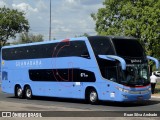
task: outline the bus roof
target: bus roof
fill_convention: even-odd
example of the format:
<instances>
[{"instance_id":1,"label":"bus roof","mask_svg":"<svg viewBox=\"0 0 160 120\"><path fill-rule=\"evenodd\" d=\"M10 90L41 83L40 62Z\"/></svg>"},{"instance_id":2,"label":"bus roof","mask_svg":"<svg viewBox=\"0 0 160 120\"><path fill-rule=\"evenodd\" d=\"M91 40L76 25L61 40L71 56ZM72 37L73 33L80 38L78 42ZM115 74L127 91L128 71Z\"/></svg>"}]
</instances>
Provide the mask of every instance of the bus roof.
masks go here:
<instances>
[{"instance_id":1,"label":"bus roof","mask_svg":"<svg viewBox=\"0 0 160 120\"><path fill-rule=\"evenodd\" d=\"M22 44L7 46L3 46L2 49L5 48L19 47L25 46L36 45L45 44L49 43L53 43L60 42L64 40L69 40L73 41L80 40L85 40L88 38L86 37L78 37L76 38L69 38L56 40L46 41L38 42L30 43Z\"/></svg>"},{"instance_id":2,"label":"bus roof","mask_svg":"<svg viewBox=\"0 0 160 120\"><path fill-rule=\"evenodd\" d=\"M65 40L69 40L73 41L80 40L87 40L87 38L88 37L79 37L75 38L69 38L56 40L46 41L38 42L30 43L22 44L7 46L3 46L2 49L5 48L20 47L24 46L37 45L41 44L54 43L59 42ZM132 37L120 36L89 36L88 38L96 38L105 37L109 39L114 39L112 38L117 39L132 39L132 40L137 38Z\"/></svg>"},{"instance_id":3,"label":"bus roof","mask_svg":"<svg viewBox=\"0 0 160 120\"><path fill-rule=\"evenodd\" d=\"M104 37L110 39L126 39L131 40L135 40L137 39L133 37L121 36L89 36L89 38L99 38Z\"/></svg>"}]
</instances>

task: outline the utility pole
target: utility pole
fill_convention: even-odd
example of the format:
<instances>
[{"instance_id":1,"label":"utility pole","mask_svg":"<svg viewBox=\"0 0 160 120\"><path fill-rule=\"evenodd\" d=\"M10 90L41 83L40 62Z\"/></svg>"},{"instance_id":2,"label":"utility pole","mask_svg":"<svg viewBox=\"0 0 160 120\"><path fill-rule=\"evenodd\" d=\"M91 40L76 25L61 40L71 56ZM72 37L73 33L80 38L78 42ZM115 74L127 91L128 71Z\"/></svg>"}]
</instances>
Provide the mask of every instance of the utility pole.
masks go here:
<instances>
[{"instance_id":1,"label":"utility pole","mask_svg":"<svg viewBox=\"0 0 160 120\"><path fill-rule=\"evenodd\" d=\"M49 31L49 40L51 40L51 0L50 1L50 18Z\"/></svg>"}]
</instances>

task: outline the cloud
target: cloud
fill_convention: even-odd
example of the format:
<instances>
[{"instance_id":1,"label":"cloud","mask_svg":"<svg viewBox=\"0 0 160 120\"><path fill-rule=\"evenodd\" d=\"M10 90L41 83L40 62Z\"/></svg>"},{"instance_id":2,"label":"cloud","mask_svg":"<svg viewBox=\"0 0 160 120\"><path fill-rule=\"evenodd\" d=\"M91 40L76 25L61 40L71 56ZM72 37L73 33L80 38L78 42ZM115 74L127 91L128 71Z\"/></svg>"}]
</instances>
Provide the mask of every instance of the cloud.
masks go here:
<instances>
[{"instance_id":1,"label":"cloud","mask_svg":"<svg viewBox=\"0 0 160 120\"><path fill-rule=\"evenodd\" d=\"M79 0L64 0L67 2L72 4L77 2Z\"/></svg>"},{"instance_id":2,"label":"cloud","mask_svg":"<svg viewBox=\"0 0 160 120\"><path fill-rule=\"evenodd\" d=\"M48 11L48 8L46 2L43 1L45 0L39 0L36 4L36 6L39 12L44 12Z\"/></svg>"},{"instance_id":3,"label":"cloud","mask_svg":"<svg viewBox=\"0 0 160 120\"><path fill-rule=\"evenodd\" d=\"M90 5L88 6L92 5L96 5L101 3L101 5L103 0L80 0L80 3L83 5L87 6Z\"/></svg>"},{"instance_id":4,"label":"cloud","mask_svg":"<svg viewBox=\"0 0 160 120\"><path fill-rule=\"evenodd\" d=\"M95 35L96 33L94 27L95 29L95 24L93 20L90 15L92 13L98 12L97 11L97 9L101 7L102 7L102 2L98 1L100 2L94 4L93 5L94 1L90 6L88 2L88 4L82 3L81 0L65 0L65 2L59 2L60 4L52 10L52 19L56 20L57 21L62 21L60 22L53 22L52 25L53 26L52 29L54 35L60 37L60 36L65 37L69 37L67 36L74 37L76 36L74 35L81 35L85 33L87 33L91 35ZM66 26L62 29L58 29L59 28L63 28L60 26ZM85 0L87 1L89 0ZM57 31L59 30L59 32ZM65 30L66 29L68 30Z\"/></svg>"},{"instance_id":5,"label":"cloud","mask_svg":"<svg viewBox=\"0 0 160 120\"><path fill-rule=\"evenodd\" d=\"M34 12L38 12L38 9L36 8L32 8L29 4L25 3L22 3L18 4L12 4L13 9L17 9L21 11L23 11L27 13Z\"/></svg>"},{"instance_id":6,"label":"cloud","mask_svg":"<svg viewBox=\"0 0 160 120\"><path fill-rule=\"evenodd\" d=\"M0 1L0 7L2 7L6 6L7 7L8 6L4 1Z\"/></svg>"},{"instance_id":7,"label":"cloud","mask_svg":"<svg viewBox=\"0 0 160 120\"><path fill-rule=\"evenodd\" d=\"M74 37L82 34L87 33L91 35L95 35L96 33L94 27L95 29L95 24L93 20L90 15L92 13L96 13L99 8L103 6L102 3L105 0L51 0L52 2L52 38L56 38L57 39ZM4 5L3 4L7 5L11 8L17 9L26 13L26 18L28 19L30 26L30 32L34 34L42 34L46 40L48 39L49 25L49 11L50 0L0 0L0 5Z\"/></svg>"}]
</instances>

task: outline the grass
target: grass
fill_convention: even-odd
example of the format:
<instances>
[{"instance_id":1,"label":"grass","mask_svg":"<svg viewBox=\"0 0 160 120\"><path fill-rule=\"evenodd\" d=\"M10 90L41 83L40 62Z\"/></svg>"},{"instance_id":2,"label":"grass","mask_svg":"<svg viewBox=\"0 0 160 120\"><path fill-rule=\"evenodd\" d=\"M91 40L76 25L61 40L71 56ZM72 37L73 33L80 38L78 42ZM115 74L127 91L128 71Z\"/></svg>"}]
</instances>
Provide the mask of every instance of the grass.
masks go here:
<instances>
[{"instance_id":1,"label":"grass","mask_svg":"<svg viewBox=\"0 0 160 120\"><path fill-rule=\"evenodd\" d=\"M155 93L158 94L160 94L160 82L157 82L155 89Z\"/></svg>"}]
</instances>

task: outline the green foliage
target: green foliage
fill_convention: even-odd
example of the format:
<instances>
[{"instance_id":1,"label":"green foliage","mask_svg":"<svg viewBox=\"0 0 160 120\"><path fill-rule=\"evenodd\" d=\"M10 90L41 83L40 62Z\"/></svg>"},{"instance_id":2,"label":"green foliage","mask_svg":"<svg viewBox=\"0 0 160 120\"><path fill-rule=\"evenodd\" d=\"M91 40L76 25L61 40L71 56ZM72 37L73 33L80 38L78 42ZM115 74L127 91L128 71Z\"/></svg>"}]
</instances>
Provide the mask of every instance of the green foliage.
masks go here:
<instances>
[{"instance_id":1,"label":"green foliage","mask_svg":"<svg viewBox=\"0 0 160 120\"><path fill-rule=\"evenodd\" d=\"M147 54L155 57L160 58L160 0L106 0L103 2L104 8L100 8L96 14L91 14L91 16L96 23L96 28L95 28L99 35L115 35L128 36L132 36L138 38L145 49Z\"/></svg>"},{"instance_id":2,"label":"green foliage","mask_svg":"<svg viewBox=\"0 0 160 120\"><path fill-rule=\"evenodd\" d=\"M26 31L25 33L21 33L19 37L19 40L17 42L11 43L14 44L20 44L29 43L38 42L42 42L43 40L43 35L39 34L38 35L28 34Z\"/></svg>"},{"instance_id":3,"label":"green foliage","mask_svg":"<svg viewBox=\"0 0 160 120\"><path fill-rule=\"evenodd\" d=\"M4 7L2 8L0 8L0 39L1 43L4 43L1 45L5 45L8 39L11 38L15 38L17 33L20 33L24 31L28 32L29 28L29 24L27 20L26 20L24 16L25 14L22 12L16 11L18 10L11 9Z\"/></svg>"}]
</instances>

